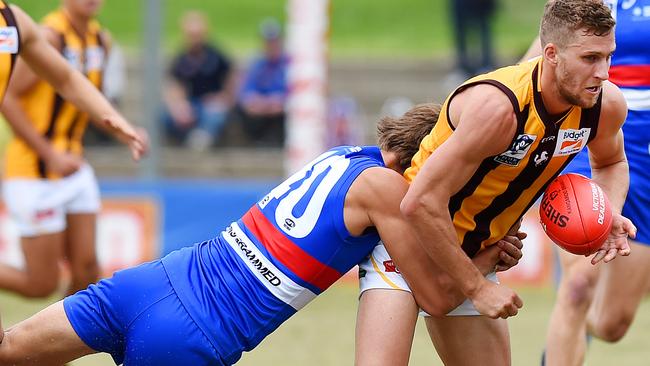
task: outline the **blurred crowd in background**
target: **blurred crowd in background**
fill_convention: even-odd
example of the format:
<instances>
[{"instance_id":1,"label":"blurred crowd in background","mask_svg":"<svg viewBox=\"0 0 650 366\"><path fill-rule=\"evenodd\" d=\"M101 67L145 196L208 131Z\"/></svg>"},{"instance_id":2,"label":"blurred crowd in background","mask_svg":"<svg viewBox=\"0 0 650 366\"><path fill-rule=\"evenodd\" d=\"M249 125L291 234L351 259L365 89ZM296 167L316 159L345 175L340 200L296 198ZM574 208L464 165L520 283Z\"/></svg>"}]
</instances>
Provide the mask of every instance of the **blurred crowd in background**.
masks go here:
<instances>
[{"instance_id":1,"label":"blurred crowd in background","mask_svg":"<svg viewBox=\"0 0 650 366\"><path fill-rule=\"evenodd\" d=\"M259 23L257 33L260 41L256 55L248 60L235 59L217 43L210 39L211 23L208 15L198 10L189 10L180 16L178 28L182 41L176 52L166 64L159 118L164 145L184 147L197 151L223 147L244 147L283 148L286 132L286 104L289 91L287 76L289 58L284 48L285 30L279 20L269 17ZM454 46L454 60L451 69L440 83L445 91L452 89L470 77L497 67L493 47L491 24L497 9L497 0L449 0L448 7ZM362 102L350 94L330 95L327 110L328 134L325 141L328 146L344 144L372 143L364 135ZM121 94L124 90L125 66L124 53L116 46L107 67L104 89L105 94L118 105L122 102ZM391 95L383 100L379 109L371 114L398 116L416 103L422 101L403 95ZM110 144L115 142L99 131L91 127L86 136L87 145Z\"/></svg>"}]
</instances>

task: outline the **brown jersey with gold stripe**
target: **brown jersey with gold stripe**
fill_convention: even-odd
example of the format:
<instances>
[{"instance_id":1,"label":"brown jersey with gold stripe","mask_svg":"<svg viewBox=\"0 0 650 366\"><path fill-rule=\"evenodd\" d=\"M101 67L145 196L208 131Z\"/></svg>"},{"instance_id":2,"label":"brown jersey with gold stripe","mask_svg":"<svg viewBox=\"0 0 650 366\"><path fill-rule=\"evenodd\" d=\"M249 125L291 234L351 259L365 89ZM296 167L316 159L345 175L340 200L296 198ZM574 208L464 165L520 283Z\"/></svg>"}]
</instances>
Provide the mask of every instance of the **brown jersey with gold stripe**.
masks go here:
<instances>
[{"instance_id":1,"label":"brown jersey with gold stripe","mask_svg":"<svg viewBox=\"0 0 650 366\"><path fill-rule=\"evenodd\" d=\"M502 68L490 73L480 75L468 81L451 94L446 100L437 123L429 135L422 141L419 151L413 158L411 167L404 173L407 180L412 181L428 157L455 131L448 117L450 99L468 87L482 83L490 84L500 89L509 97L517 117L517 129L509 149L498 155L485 158L468 182L450 199L449 210L460 242L464 250L470 257L475 255L479 250L500 240L514 223L527 211L548 185L586 144L596 136L602 100L602 92L595 106L589 109L583 109L575 106L562 115L549 115L542 102L540 76L541 58L514 66Z\"/></svg>"},{"instance_id":2,"label":"brown jersey with gold stripe","mask_svg":"<svg viewBox=\"0 0 650 366\"><path fill-rule=\"evenodd\" d=\"M83 150L82 139L88 120L87 114L80 111L70 103L65 101L45 80L39 80L30 90L21 97L21 104L37 131L49 140L55 149L81 155ZM86 75L95 86L101 88L106 49L102 38L100 25L94 19L88 23L88 29L85 35L81 35L73 28L64 12L60 10L47 14L42 23L56 32L60 38L62 54L71 66ZM14 137L8 145L5 157L5 178L59 178L47 171L44 162L30 146L22 139Z\"/></svg>"},{"instance_id":3,"label":"brown jersey with gold stripe","mask_svg":"<svg viewBox=\"0 0 650 366\"><path fill-rule=\"evenodd\" d=\"M13 13L8 5L4 2L0 0L0 86L0 102L2 101L11 75L14 67L17 55L20 49L20 36L17 24Z\"/></svg>"}]
</instances>

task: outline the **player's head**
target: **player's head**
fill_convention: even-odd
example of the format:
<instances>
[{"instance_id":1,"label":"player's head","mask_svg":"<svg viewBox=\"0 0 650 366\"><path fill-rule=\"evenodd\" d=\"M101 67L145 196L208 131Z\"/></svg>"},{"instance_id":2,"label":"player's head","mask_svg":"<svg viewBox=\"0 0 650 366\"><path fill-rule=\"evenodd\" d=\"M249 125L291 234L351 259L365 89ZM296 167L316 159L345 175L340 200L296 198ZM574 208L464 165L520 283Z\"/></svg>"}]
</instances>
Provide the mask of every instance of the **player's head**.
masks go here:
<instances>
[{"instance_id":1,"label":"player's head","mask_svg":"<svg viewBox=\"0 0 650 366\"><path fill-rule=\"evenodd\" d=\"M552 69L560 96L571 104L586 108L592 107L596 102L601 90L603 81L607 80L611 55L615 48L614 30L615 22L608 7L600 0L551 0L546 4L540 27L540 37L545 63Z\"/></svg>"},{"instance_id":2,"label":"player's head","mask_svg":"<svg viewBox=\"0 0 650 366\"><path fill-rule=\"evenodd\" d=\"M266 18L260 25L260 35L264 43L264 53L269 60L277 60L281 58L283 54L283 46L282 31L280 23L275 18Z\"/></svg>"},{"instance_id":3,"label":"player's head","mask_svg":"<svg viewBox=\"0 0 650 366\"><path fill-rule=\"evenodd\" d=\"M180 23L181 29L187 45L190 48L202 46L206 39L208 32L208 22L206 17L202 12L194 10L186 11L181 18Z\"/></svg>"},{"instance_id":4,"label":"player's head","mask_svg":"<svg viewBox=\"0 0 650 366\"><path fill-rule=\"evenodd\" d=\"M411 165L411 159L419 149L420 143L425 136L430 133L438 119L441 108L440 104L430 103L425 103L414 106L402 116L398 118L392 117L383 117L379 122L377 126L378 142L379 147L385 151L395 153L400 166L403 171Z\"/></svg>"},{"instance_id":5,"label":"player's head","mask_svg":"<svg viewBox=\"0 0 650 366\"><path fill-rule=\"evenodd\" d=\"M96 16L100 9L103 3L103 0L63 0L62 3L65 9L66 9L74 16L79 16L85 18L92 18Z\"/></svg>"}]
</instances>

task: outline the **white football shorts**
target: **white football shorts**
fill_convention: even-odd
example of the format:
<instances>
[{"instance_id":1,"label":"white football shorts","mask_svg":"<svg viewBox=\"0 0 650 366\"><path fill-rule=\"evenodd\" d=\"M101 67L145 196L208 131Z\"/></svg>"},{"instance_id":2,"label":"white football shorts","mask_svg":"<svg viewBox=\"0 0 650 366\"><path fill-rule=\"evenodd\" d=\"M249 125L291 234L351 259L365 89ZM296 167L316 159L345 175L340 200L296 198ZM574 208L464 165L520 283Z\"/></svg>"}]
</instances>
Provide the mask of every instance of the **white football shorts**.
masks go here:
<instances>
[{"instance_id":1,"label":"white football shorts","mask_svg":"<svg viewBox=\"0 0 650 366\"><path fill-rule=\"evenodd\" d=\"M363 262L359 265L360 287L360 296L365 290L378 289L393 289L411 292L406 282L401 275L398 269L388 254L382 242L374 248L370 256ZM447 316L481 316L470 300L466 299L462 304L447 314ZM495 271L485 277L493 282L499 283ZM420 311L420 316L429 316L426 312Z\"/></svg>"},{"instance_id":2,"label":"white football shorts","mask_svg":"<svg viewBox=\"0 0 650 366\"><path fill-rule=\"evenodd\" d=\"M66 177L57 180L37 179L8 179L2 182L2 189L3 199L11 218L17 225L20 235L24 237L29 237L63 231L66 227L66 214L83 213L98 213L100 208L100 199L99 188L92 167L85 163L78 171Z\"/></svg>"}]
</instances>

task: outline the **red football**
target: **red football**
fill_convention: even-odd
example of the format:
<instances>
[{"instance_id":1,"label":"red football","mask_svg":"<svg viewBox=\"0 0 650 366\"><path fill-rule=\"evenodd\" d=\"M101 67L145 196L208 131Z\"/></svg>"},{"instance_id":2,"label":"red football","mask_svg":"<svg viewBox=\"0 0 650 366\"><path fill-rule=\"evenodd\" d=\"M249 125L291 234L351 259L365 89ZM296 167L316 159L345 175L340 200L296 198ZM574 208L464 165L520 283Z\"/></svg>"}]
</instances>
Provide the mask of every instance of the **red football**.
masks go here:
<instances>
[{"instance_id":1,"label":"red football","mask_svg":"<svg viewBox=\"0 0 650 366\"><path fill-rule=\"evenodd\" d=\"M610 204L605 193L595 182L584 176L577 174L569 173L557 177L546 189L540 207L540 215L542 227L551 240L564 249L572 253L582 255L590 255L599 249L607 238L612 224L612 214Z\"/></svg>"}]
</instances>

